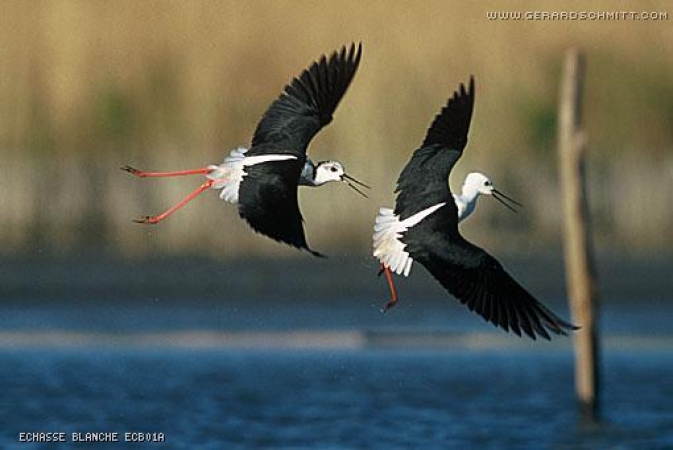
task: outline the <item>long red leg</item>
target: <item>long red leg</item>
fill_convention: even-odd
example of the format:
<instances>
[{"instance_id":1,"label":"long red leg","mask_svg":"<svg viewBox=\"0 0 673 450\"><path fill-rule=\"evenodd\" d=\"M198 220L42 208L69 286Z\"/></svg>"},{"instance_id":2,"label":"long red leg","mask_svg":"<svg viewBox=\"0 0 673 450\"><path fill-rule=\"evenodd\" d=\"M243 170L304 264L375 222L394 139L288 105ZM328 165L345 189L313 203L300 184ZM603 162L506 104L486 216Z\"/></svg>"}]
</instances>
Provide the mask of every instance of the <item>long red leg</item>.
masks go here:
<instances>
[{"instance_id":1,"label":"long red leg","mask_svg":"<svg viewBox=\"0 0 673 450\"><path fill-rule=\"evenodd\" d=\"M147 216L139 219L135 219L134 222L140 223L151 224L155 224L161 221L193 199L204 191L211 187L213 180L208 180L191 193L177 204L168 210L161 214L154 216Z\"/></svg>"},{"instance_id":2,"label":"long red leg","mask_svg":"<svg viewBox=\"0 0 673 450\"><path fill-rule=\"evenodd\" d=\"M388 284L391 294L391 298L385 305L382 312L386 312L394 306L395 306L398 300L397 293L394 284L392 274L389 268L383 264L381 264L381 271L379 275L383 272L385 273Z\"/></svg>"},{"instance_id":3,"label":"long red leg","mask_svg":"<svg viewBox=\"0 0 673 450\"><path fill-rule=\"evenodd\" d=\"M120 168L133 175L141 178L148 177L168 177L189 175L200 174L208 174L212 170L208 168L193 169L189 170L184 170L165 172L148 172L139 170L127 165Z\"/></svg>"}]
</instances>

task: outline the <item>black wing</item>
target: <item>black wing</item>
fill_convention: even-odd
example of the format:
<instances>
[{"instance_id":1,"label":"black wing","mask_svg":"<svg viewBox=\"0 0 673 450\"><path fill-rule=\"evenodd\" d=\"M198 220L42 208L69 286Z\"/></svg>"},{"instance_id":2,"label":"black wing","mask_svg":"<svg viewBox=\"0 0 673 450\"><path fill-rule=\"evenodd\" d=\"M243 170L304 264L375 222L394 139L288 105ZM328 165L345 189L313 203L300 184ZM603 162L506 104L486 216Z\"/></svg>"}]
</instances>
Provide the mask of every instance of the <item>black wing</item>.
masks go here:
<instances>
[{"instance_id":1,"label":"black wing","mask_svg":"<svg viewBox=\"0 0 673 450\"><path fill-rule=\"evenodd\" d=\"M309 142L320 129L331 122L333 114L354 76L361 58L361 45L351 44L349 51L344 46L340 52L333 53L329 59L324 55L284 88L284 92L276 99L265 113L255 131L249 155L275 153L289 153L304 159Z\"/></svg>"},{"instance_id":2,"label":"black wing","mask_svg":"<svg viewBox=\"0 0 673 450\"><path fill-rule=\"evenodd\" d=\"M398 178L396 192L398 192L395 211L403 219L439 202L448 202L452 197L448 187L448 175L461 155L466 144L474 105L474 78L471 76L468 90L462 84L435 118L428 131L421 147L416 150ZM455 208L451 200L451 208ZM455 211L456 220L457 225L457 211Z\"/></svg>"},{"instance_id":3,"label":"black wing","mask_svg":"<svg viewBox=\"0 0 673 450\"><path fill-rule=\"evenodd\" d=\"M442 208L408 231L403 239L408 245L407 249L412 257L425 267L441 284L445 289L467 307L495 325L507 331L511 330L521 337L521 331L534 340L538 335L550 340L549 332L565 336L568 330L577 329L556 315L536 299L511 276L504 269L498 261L482 249L465 240L459 234L447 233L440 227L446 226L448 219ZM418 239L416 232L423 236L423 240Z\"/></svg>"},{"instance_id":4,"label":"black wing","mask_svg":"<svg viewBox=\"0 0 673 450\"><path fill-rule=\"evenodd\" d=\"M522 332L535 340L537 335L549 339L549 332L563 335L575 327L561 319L539 302L508 274L497 260L480 248L466 241L459 233L457 209L448 186L449 173L461 155L466 143L474 105L474 79L471 77L468 90L462 84L434 120L421 147L415 151L411 159L399 177L397 187L398 194L395 213L400 215L402 220L422 210L439 203L446 204L403 233L401 239L412 258L424 266L454 297L490 322L520 336Z\"/></svg>"},{"instance_id":5,"label":"black wing","mask_svg":"<svg viewBox=\"0 0 673 450\"><path fill-rule=\"evenodd\" d=\"M276 240L297 248L306 250L317 256L324 256L310 249L306 241L303 226L303 219L299 208L297 194L297 183L303 166L303 162L296 160L276 161L258 164L246 168L247 175L243 177L239 187L239 215L257 232Z\"/></svg>"}]
</instances>

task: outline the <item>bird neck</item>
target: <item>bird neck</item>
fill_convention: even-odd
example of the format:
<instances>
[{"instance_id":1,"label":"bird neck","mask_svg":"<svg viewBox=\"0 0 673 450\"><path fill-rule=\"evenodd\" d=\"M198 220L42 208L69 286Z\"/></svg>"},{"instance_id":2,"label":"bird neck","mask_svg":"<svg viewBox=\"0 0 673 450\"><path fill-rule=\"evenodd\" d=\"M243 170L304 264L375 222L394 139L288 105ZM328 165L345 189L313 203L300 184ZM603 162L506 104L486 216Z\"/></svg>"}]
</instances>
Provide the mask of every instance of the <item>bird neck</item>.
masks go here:
<instances>
[{"instance_id":1,"label":"bird neck","mask_svg":"<svg viewBox=\"0 0 673 450\"><path fill-rule=\"evenodd\" d=\"M458 209L459 221L461 221L465 219L475 210L477 201L479 197L480 192L473 187L468 185L463 185L462 191L461 195L455 197L456 205Z\"/></svg>"},{"instance_id":2,"label":"bird neck","mask_svg":"<svg viewBox=\"0 0 673 450\"><path fill-rule=\"evenodd\" d=\"M315 178L316 172L314 163L307 157L299 179L299 185L315 187L316 186L315 182Z\"/></svg>"},{"instance_id":3,"label":"bird neck","mask_svg":"<svg viewBox=\"0 0 673 450\"><path fill-rule=\"evenodd\" d=\"M467 184L463 184L461 196L467 203L471 203L476 202L477 198L479 197L480 193L475 187Z\"/></svg>"}]
</instances>

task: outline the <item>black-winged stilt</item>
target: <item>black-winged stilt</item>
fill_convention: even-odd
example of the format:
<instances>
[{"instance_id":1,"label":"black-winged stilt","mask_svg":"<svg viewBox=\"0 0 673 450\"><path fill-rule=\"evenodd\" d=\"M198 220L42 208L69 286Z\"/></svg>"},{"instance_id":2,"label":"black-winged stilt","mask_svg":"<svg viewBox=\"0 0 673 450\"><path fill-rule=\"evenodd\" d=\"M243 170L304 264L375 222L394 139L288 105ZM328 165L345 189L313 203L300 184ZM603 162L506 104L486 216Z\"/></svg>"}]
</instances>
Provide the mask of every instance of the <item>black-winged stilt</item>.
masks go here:
<instances>
[{"instance_id":1,"label":"black-winged stilt","mask_svg":"<svg viewBox=\"0 0 673 450\"><path fill-rule=\"evenodd\" d=\"M491 195L510 208L515 209L505 201L520 205L494 188L487 176L474 172L467 176L460 195L452 195L448 186L448 178L451 170L461 155L466 144L474 103L474 79L471 77L468 89L462 84L434 120L420 148L416 150L397 180L397 197L395 209L381 208L374 227L373 253L381 263L381 273L385 272L392 298L384 307L385 312L398 301L391 273L408 276L414 260L423 265L444 288L466 306L497 326L521 336L522 331L532 339L539 335L550 340L549 332L563 335L576 327L561 319L537 300L505 271L498 261L482 249L464 239L459 232L458 223L473 212L480 194Z\"/></svg>"},{"instance_id":2,"label":"black-winged stilt","mask_svg":"<svg viewBox=\"0 0 673 450\"><path fill-rule=\"evenodd\" d=\"M306 155L308 143L321 129L332 121L333 113L355 75L361 59L361 45L352 44L349 49L345 47L328 58L324 55L289 83L281 94L270 106L258 124L250 148L240 147L232 151L221 164L198 169L167 172L145 172L126 165L121 169L139 177L162 177L201 174L208 179L180 202L162 214L136 219L138 223L156 224L209 188L221 190L221 199L238 205L238 213L257 232L297 248L306 250L317 256L323 256L310 249L306 241L297 196L298 185L316 187L332 181L343 182L362 195L367 197L357 186L370 188L346 173L343 165L336 161L322 161L315 164Z\"/></svg>"}]
</instances>

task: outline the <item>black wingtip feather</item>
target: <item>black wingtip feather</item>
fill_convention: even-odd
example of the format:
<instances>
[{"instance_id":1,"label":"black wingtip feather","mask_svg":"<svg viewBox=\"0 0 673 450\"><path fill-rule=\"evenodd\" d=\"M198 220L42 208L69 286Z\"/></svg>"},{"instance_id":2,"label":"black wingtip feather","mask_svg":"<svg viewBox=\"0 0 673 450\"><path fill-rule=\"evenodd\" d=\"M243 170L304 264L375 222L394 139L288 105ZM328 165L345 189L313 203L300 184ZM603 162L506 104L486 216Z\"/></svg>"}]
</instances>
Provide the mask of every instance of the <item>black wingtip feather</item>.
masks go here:
<instances>
[{"instance_id":1,"label":"black wingtip feather","mask_svg":"<svg viewBox=\"0 0 673 450\"><path fill-rule=\"evenodd\" d=\"M471 77L467 88L462 83L449 99L446 104L434 118L426 133L423 143L414 153L399 175L395 191L398 195L394 212L404 219L431 205L452 198L446 183L452 169L461 156L466 145L474 106L475 92L474 77ZM454 224L450 224L452 231L457 232L457 211Z\"/></svg>"},{"instance_id":2,"label":"black wingtip feather","mask_svg":"<svg viewBox=\"0 0 673 450\"><path fill-rule=\"evenodd\" d=\"M457 90L449 99L446 105L435 118L427 132L422 147L427 147L439 145L445 148L456 150L461 150L467 145L467 137L470 125L474 107L475 91L475 85L474 76L471 75L468 90L462 82Z\"/></svg>"},{"instance_id":3,"label":"black wingtip feather","mask_svg":"<svg viewBox=\"0 0 673 450\"><path fill-rule=\"evenodd\" d=\"M316 257L321 258L327 259L327 255L321 253L313 250L307 247L304 249L309 252L311 254Z\"/></svg>"},{"instance_id":4,"label":"black wingtip feather","mask_svg":"<svg viewBox=\"0 0 673 450\"><path fill-rule=\"evenodd\" d=\"M481 262L473 259L469 268L462 263L458 264L448 259L427 258L419 255L415 255L418 262L422 264L450 293L470 310L480 315L483 319L506 332L511 332L520 337L524 335L533 340L540 338L551 340L551 335L566 335L577 327L563 320L536 299L508 274L504 270L500 264L485 253L480 253L485 259Z\"/></svg>"},{"instance_id":5,"label":"black wingtip feather","mask_svg":"<svg viewBox=\"0 0 673 450\"><path fill-rule=\"evenodd\" d=\"M314 107L319 116L321 125L324 126L331 122L333 114L356 72L361 58L361 43L356 47L353 42L348 51L346 46L342 47L340 51L335 51L328 58L325 54L316 62L315 62L288 86L287 94L296 94Z\"/></svg>"},{"instance_id":6,"label":"black wingtip feather","mask_svg":"<svg viewBox=\"0 0 673 450\"><path fill-rule=\"evenodd\" d=\"M283 91L267 110L258 124L254 134L250 154L253 154L266 144L267 146L280 147L285 151L304 153L311 139L320 129L331 122L334 112L353 79L358 68L362 54L362 44L352 43L349 47L345 46L329 55L323 55L285 86Z\"/></svg>"}]
</instances>

